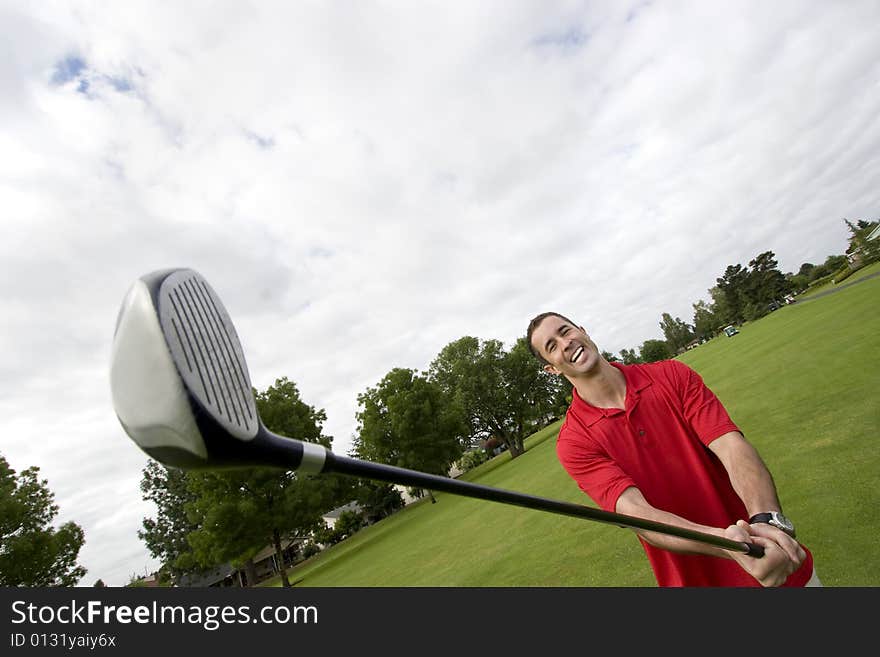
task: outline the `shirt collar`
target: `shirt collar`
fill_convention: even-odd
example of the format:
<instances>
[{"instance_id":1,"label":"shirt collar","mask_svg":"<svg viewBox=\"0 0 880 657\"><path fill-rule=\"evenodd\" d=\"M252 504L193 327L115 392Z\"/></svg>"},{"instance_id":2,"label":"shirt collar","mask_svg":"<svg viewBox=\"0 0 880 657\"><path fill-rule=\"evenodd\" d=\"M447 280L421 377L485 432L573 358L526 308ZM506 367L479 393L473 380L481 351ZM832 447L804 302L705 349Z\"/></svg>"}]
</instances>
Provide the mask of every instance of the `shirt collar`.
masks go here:
<instances>
[{"instance_id":1,"label":"shirt collar","mask_svg":"<svg viewBox=\"0 0 880 657\"><path fill-rule=\"evenodd\" d=\"M639 365L626 365L615 362L610 362L611 365L623 373L626 381L626 390L625 409L609 408L599 408L588 403L579 396L576 389L572 387L572 408L582 422L588 426L596 423L602 418L628 412L637 405L641 391L652 385L652 381L643 371Z\"/></svg>"}]
</instances>

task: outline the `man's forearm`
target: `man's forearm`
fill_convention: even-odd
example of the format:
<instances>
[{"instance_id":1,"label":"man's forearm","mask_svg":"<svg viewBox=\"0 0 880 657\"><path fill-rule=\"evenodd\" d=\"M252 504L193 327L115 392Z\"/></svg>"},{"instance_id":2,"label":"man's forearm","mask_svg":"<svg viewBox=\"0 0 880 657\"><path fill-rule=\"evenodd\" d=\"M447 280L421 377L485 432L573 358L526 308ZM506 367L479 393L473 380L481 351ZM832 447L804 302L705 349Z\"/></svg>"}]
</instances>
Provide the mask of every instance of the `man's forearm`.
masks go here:
<instances>
[{"instance_id":1,"label":"man's forearm","mask_svg":"<svg viewBox=\"0 0 880 657\"><path fill-rule=\"evenodd\" d=\"M647 502L639 490L635 488L628 488L618 499L616 511L625 514L708 534L725 537L723 528L711 527L695 523L675 514L654 507ZM705 543L686 539L661 533L644 530L635 530L644 540L654 546L668 551L691 554L699 554L719 557L732 558L730 552L721 548Z\"/></svg>"},{"instance_id":2,"label":"man's forearm","mask_svg":"<svg viewBox=\"0 0 880 657\"><path fill-rule=\"evenodd\" d=\"M749 515L765 512L782 510L774 481L771 474L755 448L736 431L718 438L709 445L719 458L727 471L732 487L743 502Z\"/></svg>"}]
</instances>

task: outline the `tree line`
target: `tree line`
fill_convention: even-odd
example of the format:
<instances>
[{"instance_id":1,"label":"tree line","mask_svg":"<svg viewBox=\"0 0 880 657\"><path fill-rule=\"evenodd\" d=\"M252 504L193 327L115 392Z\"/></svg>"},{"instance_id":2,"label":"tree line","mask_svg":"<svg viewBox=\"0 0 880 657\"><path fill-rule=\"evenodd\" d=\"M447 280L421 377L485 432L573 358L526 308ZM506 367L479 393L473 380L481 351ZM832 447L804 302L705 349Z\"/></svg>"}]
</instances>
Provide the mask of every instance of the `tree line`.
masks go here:
<instances>
[{"instance_id":1,"label":"tree line","mask_svg":"<svg viewBox=\"0 0 880 657\"><path fill-rule=\"evenodd\" d=\"M700 300L692 304L693 315L690 323L666 313L662 313L659 325L664 339L648 339L637 348L620 350L619 358L608 352L602 352L606 359L621 361L626 364L650 362L671 358L681 353L690 345L703 342L717 336L726 325L737 325L763 317L782 304L787 296L800 294L813 286L832 280L839 282L856 269L880 260L880 239L869 240L868 236L880 222L859 220L855 222L843 219L850 234L848 247L845 254L827 256L824 262L818 265L805 261L796 272L781 273L774 251L761 252L746 264L729 264L708 291L709 300Z\"/></svg>"}]
</instances>

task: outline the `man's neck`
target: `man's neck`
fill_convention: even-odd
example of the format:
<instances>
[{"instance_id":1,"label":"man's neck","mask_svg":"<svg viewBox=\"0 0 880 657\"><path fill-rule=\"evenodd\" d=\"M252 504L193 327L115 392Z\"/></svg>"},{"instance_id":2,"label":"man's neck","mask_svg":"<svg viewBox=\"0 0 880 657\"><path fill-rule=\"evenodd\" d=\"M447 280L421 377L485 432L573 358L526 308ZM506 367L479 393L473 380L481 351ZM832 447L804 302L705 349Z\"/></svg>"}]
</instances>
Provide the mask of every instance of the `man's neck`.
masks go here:
<instances>
[{"instance_id":1,"label":"man's neck","mask_svg":"<svg viewBox=\"0 0 880 657\"><path fill-rule=\"evenodd\" d=\"M594 371L569 380L582 400L595 407L602 408L625 408L626 390L626 380L622 372L604 360L599 361L599 365Z\"/></svg>"}]
</instances>

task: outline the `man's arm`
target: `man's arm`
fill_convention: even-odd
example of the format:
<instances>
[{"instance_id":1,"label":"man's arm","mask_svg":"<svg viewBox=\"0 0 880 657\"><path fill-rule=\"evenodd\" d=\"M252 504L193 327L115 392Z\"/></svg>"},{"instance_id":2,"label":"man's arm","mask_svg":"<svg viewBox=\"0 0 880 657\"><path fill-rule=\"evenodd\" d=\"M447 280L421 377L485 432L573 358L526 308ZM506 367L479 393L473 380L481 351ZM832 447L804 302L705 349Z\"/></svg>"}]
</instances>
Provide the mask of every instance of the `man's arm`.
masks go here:
<instances>
[{"instance_id":1,"label":"man's arm","mask_svg":"<svg viewBox=\"0 0 880 657\"><path fill-rule=\"evenodd\" d=\"M725 434L710 442L708 447L720 460L727 472L733 488L743 502L750 517L758 513L774 511L782 511L774 481L768 469L755 448L747 442L740 432L734 431Z\"/></svg>"},{"instance_id":2,"label":"man's arm","mask_svg":"<svg viewBox=\"0 0 880 657\"><path fill-rule=\"evenodd\" d=\"M675 552L706 555L732 559L764 586L779 586L799 567L805 557L803 549L786 534L771 526L750 526L743 520L725 529L711 527L692 522L674 514L661 510L649 504L637 487L629 487L619 496L616 506L617 512L719 536L733 540L755 543L765 548L764 557L755 558L745 554L682 538L643 530L634 530L647 542L656 547ZM777 540L777 533L782 535L795 546L790 550L782 547Z\"/></svg>"},{"instance_id":3,"label":"man's arm","mask_svg":"<svg viewBox=\"0 0 880 657\"><path fill-rule=\"evenodd\" d=\"M743 502L750 517L758 513L773 511L782 512L776 487L771 474L755 448L748 442L739 431L725 433L708 444L708 448L717 455L728 474L732 487ZM799 565L805 557L805 553L795 539L780 529L768 524L762 523L753 525L749 531L753 533L757 532L773 540Z\"/></svg>"}]
</instances>

